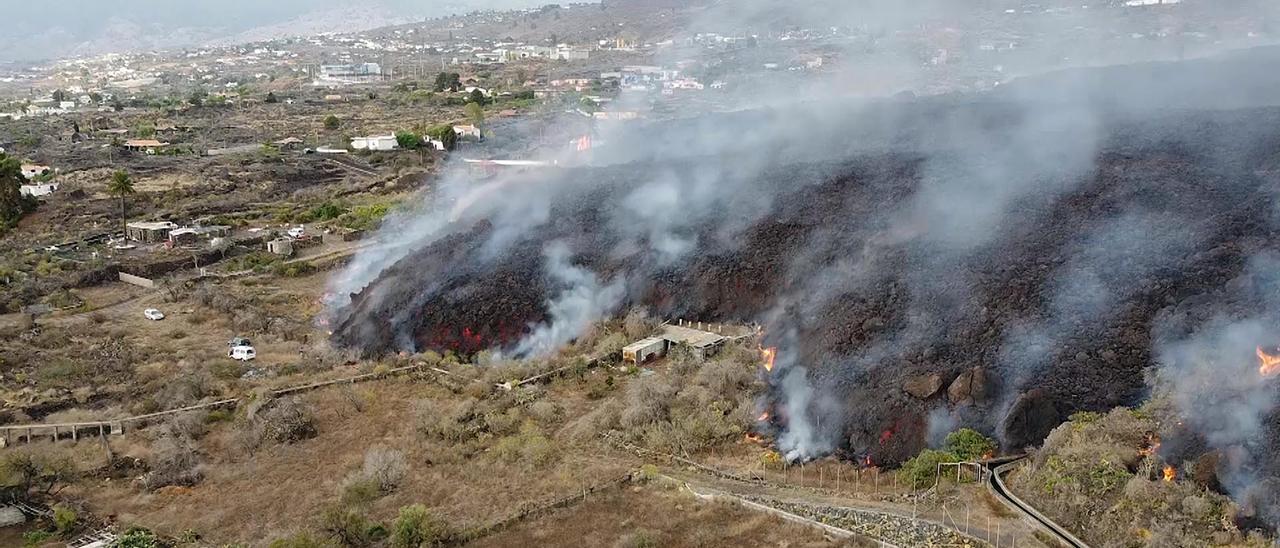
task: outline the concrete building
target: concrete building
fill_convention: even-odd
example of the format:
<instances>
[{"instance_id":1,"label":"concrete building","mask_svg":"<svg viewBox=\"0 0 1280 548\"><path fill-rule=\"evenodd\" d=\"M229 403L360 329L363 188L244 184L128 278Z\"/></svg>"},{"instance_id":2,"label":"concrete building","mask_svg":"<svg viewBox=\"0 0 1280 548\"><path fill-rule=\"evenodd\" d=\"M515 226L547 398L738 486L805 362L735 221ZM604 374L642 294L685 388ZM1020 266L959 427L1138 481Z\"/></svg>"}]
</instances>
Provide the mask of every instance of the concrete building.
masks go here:
<instances>
[{"instance_id":1,"label":"concrete building","mask_svg":"<svg viewBox=\"0 0 1280 548\"><path fill-rule=\"evenodd\" d=\"M385 135L381 136L356 137L351 140L351 148L357 150L386 151L394 150L399 148L398 141L394 135Z\"/></svg>"},{"instance_id":2,"label":"concrete building","mask_svg":"<svg viewBox=\"0 0 1280 548\"><path fill-rule=\"evenodd\" d=\"M58 189L58 183L54 183L35 184L25 184L20 186L20 193L25 196L42 197L50 195Z\"/></svg>"},{"instance_id":3,"label":"concrete building","mask_svg":"<svg viewBox=\"0 0 1280 548\"><path fill-rule=\"evenodd\" d=\"M176 223L165 221L159 222L131 222L126 224L126 239L147 243L161 242L169 239L171 231L180 227Z\"/></svg>"},{"instance_id":4,"label":"concrete building","mask_svg":"<svg viewBox=\"0 0 1280 548\"><path fill-rule=\"evenodd\" d=\"M24 178L31 180L37 177L51 172L51 170L48 166L33 164L21 164L21 172Z\"/></svg>"},{"instance_id":5,"label":"concrete building","mask_svg":"<svg viewBox=\"0 0 1280 548\"><path fill-rule=\"evenodd\" d=\"M148 154L155 154L156 150L168 146L168 144L154 139L128 139L123 145L127 150L144 152Z\"/></svg>"},{"instance_id":6,"label":"concrete building","mask_svg":"<svg viewBox=\"0 0 1280 548\"><path fill-rule=\"evenodd\" d=\"M381 80L383 75L380 65L376 63L360 63L358 64L326 65L321 65L318 72L316 83L321 85L334 84L351 84L375 82Z\"/></svg>"},{"instance_id":7,"label":"concrete building","mask_svg":"<svg viewBox=\"0 0 1280 548\"><path fill-rule=\"evenodd\" d=\"M282 256L291 256L293 253L293 240L289 238L280 238L278 239L267 242L267 248L270 253Z\"/></svg>"},{"instance_id":8,"label":"concrete building","mask_svg":"<svg viewBox=\"0 0 1280 548\"><path fill-rule=\"evenodd\" d=\"M231 229L229 226L217 225L211 226L187 227L174 229L170 231L169 239L176 245L194 245L203 239L209 239L229 236Z\"/></svg>"},{"instance_id":9,"label":"concrete building","mask_svg":"<svg viewBox=\"0 0 1280 548\"><path fill-rule=\"evenodd\" d=\"M667 348L667 341L659 337L649 337L626 346L622 352L624 361L635 364L642 364L665 355Z\"/></svg>"},{"instance_id":10,"label":"concrete building","mask_svg":"<svg viewBox=\"0 0 1280 548\"><path fill-rule=\"evenodd\" d=\"M473 125L457 125L452 128L459 138L464 138L481 139L481 130Z\"/></svg>"},{"instance_id":11,"label":"concrete building","mask_svg":"<svg viewBox=\"0 0 1280 548\"><path fill-rule=\"evenodd\" d=\"M691 323L686 325L664 325L662 331L659 335L640 340L623 348L623 360L630 363L639 364L665 356L672 348L683 345L689 349L695 358L701 360L715 355L729 339L718 333L696 328ZM711 329L711 325L707 324L707 329Z\"/></svg>"}]
</instances>

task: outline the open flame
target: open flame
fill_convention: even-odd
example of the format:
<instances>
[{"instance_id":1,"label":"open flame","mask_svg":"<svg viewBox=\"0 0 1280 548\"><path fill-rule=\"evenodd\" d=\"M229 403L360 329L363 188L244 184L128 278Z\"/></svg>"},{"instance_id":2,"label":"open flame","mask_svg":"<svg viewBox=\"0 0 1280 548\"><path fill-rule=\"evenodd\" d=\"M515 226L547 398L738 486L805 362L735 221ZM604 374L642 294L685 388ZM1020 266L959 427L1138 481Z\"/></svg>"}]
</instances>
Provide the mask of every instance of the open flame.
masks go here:
<instances>
[{"instance_id":1,"label":"open flame","mask_svg":"<svg viewBox=\"0 0 1280 548\"><path fill-rule=\"evenodd\" d=\"M763 443L764 439L760 436L754 433L745 433L744 441L750 443Z\"/></svg>"},{"instance_id":2,"label":"open flame","mask_svg":"<svg viewBox=\"0 0 1280 548\"><path fill-rule=\"evenodd\" d=\"M1145 457L1148 457L1156 454L1161 444L1161 440L1159 436L1149 431L1145 436L1143 447L1139 449L1139 454Z\"/></svg>"},{"instance_id":3,"label":"open flame","mask_svg":"<svg viewBox=\"0 0 1280 548\"><path fill-rule=\"evenodd\" d=\"M1280 354L1269 353L1259 346L1256 351L1260 363L1259 372L1264 377L1271 377L1280 375Z\"/></svg>"},{"instance_id":4,"label":"open flame","mask_svg":"<svg viewBox=\"0 0 1280 548\"><path fill-rule=\"evenodd\" d=\"M1176 478L1176 469L1172 466L1167 465L1163 467L1163 480L1166 482L1173 482Z\"/></svg>"},{"instance_id":5,"label":"open flame","mask_svg":"<svg viewBox=\"0 0 1280 548\"><path fill-rule=\"evenodd\" d=\"M775 362L777 351L777 347L771 347L767 348L762 348L761 353L764 361L762 365L766 371L772 371Z\"/></svg>"},{"instance_id":6,"label":"open flame","mask_svg":"<svg viewBox=\"0 0 1280 548\"><path fill-rule=\"evenodd\" d=\"M757 422L764 422L768 420L770 416L770 414L766 411L767 412L763 412L757 419Z\"/></svg>"}]
</instances>

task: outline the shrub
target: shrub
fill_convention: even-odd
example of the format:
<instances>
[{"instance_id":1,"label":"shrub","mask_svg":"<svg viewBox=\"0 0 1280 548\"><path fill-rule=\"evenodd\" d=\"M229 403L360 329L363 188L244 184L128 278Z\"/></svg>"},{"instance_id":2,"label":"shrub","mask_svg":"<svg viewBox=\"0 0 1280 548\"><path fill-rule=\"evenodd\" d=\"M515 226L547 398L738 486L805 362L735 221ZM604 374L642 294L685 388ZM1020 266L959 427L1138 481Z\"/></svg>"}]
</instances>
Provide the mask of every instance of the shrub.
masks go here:
<instances>
[{"instance_id":1,"label":"shrub","mask_svg":"<svg viewBox=\"0 0 1280 548\"><path fill-rule=\"evenodd\" d=\"M365 453L361 474L368 479L373 480L380 490L384 492L391 492L399 486L407 472L407 463L401 451L380 446L371 448Z\"/></svg>"},{"instance_id":2,"label":"shrub","mask_svg":"<svg viewBox=\"0 0 1280 548\"><path fill-rule=\"evenodd\" d=\"M947 435L944 444L944 451L954 454L964 461L971 461L979 459L986 455L993 453L998 448L995 441L972 429L963 428Z\"/></svg>"},{"instance_id":3,"label":"shrub","mask_svg":"<svg viewBox=\"0 0 1280 548\"><path fill-rule=\"evenodd\" d=\"M959 456L949 452L930 449L924 449L916 456L904 463L898 472L899 480L915 489L931 486L937 480L937 467L940 463L960 461Z\"/></svg>"},{"instance_id":4,"label":"shrub","mask_svg":"<svg viewBox=\"0 0 1280 548\"><path fill-rule=\"evenodd\" d=\"M42 546L56 536L54 532L42 530L34 530L23 533L24 546Z\"/></svg>"},{"instance_id":5,"label":"shrub","mask_svg":"<svg viewBox=\"0 0 1280 548\"><path fill-rule=\"evenodd\" d=\"M112 548L159 548L160 544L155 534L148 529L139 527L131 527L115 541Z\"/></svg>"},{"instance_id":6,"label":"shrub","mask_svg":"<svg viewBox=\"0 0 1280 548\"><path fill-rule=\"evenodd\" d=\"M393 523L390 541L390 545L394 548L416 548L422 546L431 546L441 544L449 537L449 529L447 523L435 516L421 503L400 508L399 514Z\"/></svg>"},{"instance_id":7,"label":"shrub","mask_svg":"<svg viewBox=\"0 0 1280 548\"><path fill-rule=\"evenodd\" d=\"M323 512L321 519L321 528L345 546L352 547L361 547L368 546L377 540L379 528L373 524L360 512L350 508L336 507L331 507Z\"/></svg>"},{"instance_id":8,"label":"shrub","mask_svg":"<svg viewBox=\"0 0 1280 548\"><path fill-rule=\"evenodd\" d=\"M323 123L325 129L331 130L335 130L339 128L341 124L340 120L336 115L330 114L324 118Z\"/></svg>"},{"instance_id":9,"label":"shrub","mask_svg":"<svg viewBox=\"0 0 1280 548\"><path fill-rule=\"evenodd\" d=\"M283 443L293 443L314 437L317 433L312 409L295 397L274 399L257 422L261 432L260 439L268 439Z\"/></svg>"},{"instance_id":10,"label":"shrub","mask_svg":"<svg viewBox=\"0 0 1280 548\"><path fill-rule=\"evenodd\" d=\"M199 458L191 439L172 434L164 434L153 443L152 456L149 463L150 469L142 478L141 482L143 489L152 490L171 485L191 486L204 479Z\"/></svg>"},{"instance_id":11,"label":"shrub","mask_svg":"<svg viewBox=\"0 0 1280 548\"><path fill-rule=\"evenodd\" d=\"M78 516L74 510L65 506L59 504L53 506L53 520L56 533L63 536L67 536L74 531L77 525Z\"/></svg>"},{"instance_id":12,"label":"shrub","mask_svg":"<svg viewBox=\"0 0 1280 548\"><path fill-rule=\"evenodd\" d=\"M349 506L360 506L370 503L379 498L383 494L380 489L376 481L356 474L351 474L345 479L341 487L341 494L340 498L342 503Z\"/></svg>"},{"instance_id":13,"label":"shrub","mask_svg":"<svg viewBox=\"0 0 1280 548\"><path fill-rule=\"evenodd\" d=\"M621 426L631 429L641 428L667 419L668 406L675 393L675 389L664 381L654 376L642 378L632 383L628 388L626 396L626 405L621 416Z\"/></svg>"},{"instance_id":14,"label":"shrub","mask_svg":"<svg viewBox=\"0 0 1280 548\"><path fill-rule=\"evenodd\" d=\"M328 548L333 545L326 540L318 539L306 533L299 533L288 537L272 541L268 546L270 548Z\"/></svg>"}]
</instances>

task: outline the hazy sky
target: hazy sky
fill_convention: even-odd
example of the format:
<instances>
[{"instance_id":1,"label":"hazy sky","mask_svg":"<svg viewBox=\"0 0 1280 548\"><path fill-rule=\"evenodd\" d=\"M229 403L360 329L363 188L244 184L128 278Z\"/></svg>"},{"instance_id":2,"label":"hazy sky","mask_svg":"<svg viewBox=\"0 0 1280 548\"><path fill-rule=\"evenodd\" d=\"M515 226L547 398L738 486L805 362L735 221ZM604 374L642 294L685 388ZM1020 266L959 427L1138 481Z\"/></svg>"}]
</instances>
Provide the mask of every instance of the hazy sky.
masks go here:
<instances>
[{"instance_id":1,"label":"hazy sky","mask_svg":"<svg viewBox=\"0 0 1280 548\"><path fill-rule=\"evenodd\" d=\"M254 29L304 21L313 26L326 23L333 27L349 20L353 30L411 19L419 19L479 9L524 7L549 3L536 0L223 0L216 2L194 2L186 0L69 0L61 2L34 2L22 0L0 0L7 29L22 31L0 33L0 61L47 59L72 54L188 45L214 39L231 37ZM345 16L334 16L340 10Z\"/></svg>"}]
</instances>

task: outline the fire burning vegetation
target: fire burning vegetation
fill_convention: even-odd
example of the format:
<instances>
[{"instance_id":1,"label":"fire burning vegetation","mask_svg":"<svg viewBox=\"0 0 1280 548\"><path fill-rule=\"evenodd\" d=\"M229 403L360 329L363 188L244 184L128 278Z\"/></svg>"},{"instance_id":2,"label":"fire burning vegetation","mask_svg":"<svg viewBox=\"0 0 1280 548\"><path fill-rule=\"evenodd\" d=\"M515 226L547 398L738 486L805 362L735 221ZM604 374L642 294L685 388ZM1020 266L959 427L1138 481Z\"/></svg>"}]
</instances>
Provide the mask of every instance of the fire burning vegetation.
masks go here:
<instances>
[{"instance_id":1,"label":"fire burning vegetation","mask_svg":"<svg viewBox=\"0 0 1280 548\"><path fill-rule=\"evenodd\" d=\"M1260 364L1259 369L1260 374L1264 377L1273 377L1280 374L1280 349L1272 348L1270 352L1264 351L1263 347L1259 346L1256 351Z\"/></svg>"}]
</instances>

